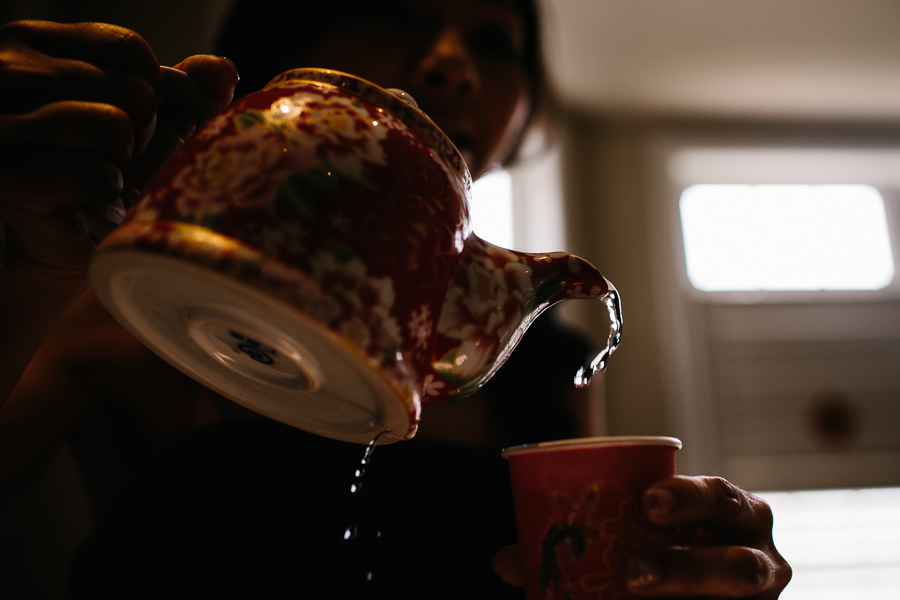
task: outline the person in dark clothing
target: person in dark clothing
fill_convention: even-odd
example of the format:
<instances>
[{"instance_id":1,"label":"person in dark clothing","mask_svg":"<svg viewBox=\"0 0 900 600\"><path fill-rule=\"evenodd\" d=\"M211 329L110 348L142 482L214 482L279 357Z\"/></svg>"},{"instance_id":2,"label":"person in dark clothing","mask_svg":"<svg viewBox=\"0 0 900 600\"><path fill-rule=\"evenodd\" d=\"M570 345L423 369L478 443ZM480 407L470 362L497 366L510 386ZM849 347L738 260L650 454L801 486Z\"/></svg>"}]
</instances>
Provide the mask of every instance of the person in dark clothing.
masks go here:
<instances>
[{"instance_id":1,"label":"person in dark clothing","mask_svg":"<svg viewBox=\"0 0 900 600\"><path fill-rule=\"evenodd\" d=\"M537 320L504 367L482 388L481 397L460 400L485 403L494 438L476 445L420 439L375 448L367 465L361 465L363 446L318 437L270 420L225 421L178 438L140 466L139 472L76 555L69 584L70 598L108 597L125 588L135 597L210 597L223 598L343 595L357 592L371 597L418 598L427 590L428 598L456 598L474 595L496 598L520 598L522 591L503 582L490 567L495 550L516 540L508 467L499 452L504 446L571 437L577 432L574 416L561 399L572 385L572 376L593 349L583 338L560 325L551 314ZM424 418L441 418L440 406ZM362 484L358 494L350 491L354 484ZM366 470L362 478L354 476L360 467ZM533 377L538 368L549 376Z\"/></svg>"},{"instance_id":2,"label":"person in dark clothing","mask_svg":"<svg viewBox=\"0 0 900 600\"><path fill-rule=\"evenodd\" d=\"M345 597L355 594L395 597L522 596L490 571L491 556L515 538L506 466L498 454L501 446L575 435L568 383L583 359L584 341L541 317L521 346L480 397L461 400L459 407L488 407L462 422L455 444L425 439L428 419L439 419L444 406L424 411L422 438L376 449L358 494L350 491L364 448L316 437L261 418L197 385L158 360L113 322L84 287L89 244L70 226L66 206L134 198L159 165L197 126L207 111L167 86L151 49L137 34L111 25L23 22L0 28L0 213L4 228L0 261L0 398L9 400L0 413L0 475L9 488L22 485L62 441L67 440L88 486L95 513L94 529L72 562L69 597ZM238 0L219 45L233 61L212 56L193 56L179 64L212 110L228 104L237 85L236 62L251 90L287 67L306 66L342 69L381 85L407 90L460 148L475 178L516 157L526 133L547 106L534 5L526 0L394 0L314 4ZM722 596L727 589L746 597L776 598L790 571L771 544L771 523L764 503L716 478L678 478L657 483L646 498L674 497L682 503L658 522L705 526L720 537L723 547L688 553L674 549L659 566L664 576L632 572L634 589L650 595ZM578 355L571 370L556 381L545 361L561 347ZM505 581L520 582L514 549L506 549L494 563ZM485 432L472 443L461 443L476 426Z\"/></svg>"}]
</instances>

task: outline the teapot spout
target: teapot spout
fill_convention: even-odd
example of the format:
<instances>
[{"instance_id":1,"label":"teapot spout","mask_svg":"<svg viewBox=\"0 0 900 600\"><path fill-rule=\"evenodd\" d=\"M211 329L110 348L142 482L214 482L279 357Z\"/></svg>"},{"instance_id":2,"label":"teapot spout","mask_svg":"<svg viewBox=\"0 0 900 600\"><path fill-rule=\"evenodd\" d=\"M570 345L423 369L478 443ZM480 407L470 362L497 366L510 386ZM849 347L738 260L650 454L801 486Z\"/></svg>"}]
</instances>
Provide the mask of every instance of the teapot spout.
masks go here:
<instances>
[{"instance_id":1,"label":"teapot spout","mask_svg":"<svg viewBox=\"0 0 900 600\"><path fill-rule=\"evenodd\" d=\"M610 323L610 328L605 348L587 364L579 368L575 375L574 383L576 388L581 389L585 388L589 385L594 374L605 371L609 357L617 347L621 339L622 317L620 295L610 283L610 290L601 298L607 307Z\"/></svg>"},{"instance_id":2,"label":"teapot spout","mask_svg":"<svg viewBox=\"0 0 900 600\"><path fill-rule=\"evenodd\" d=\"M619 341L621 329L621 311L618 295L612 284L586 260L563 252L532 254L503 249L470 234L466 242L453 284L444 298L436 330L435 358L431 364L432 372L425 377L425 401L443 402L470 394L483 386L508 358L530 325L544 310L566 299L575 298L603 300L609 311L611 326L606 349L576 373L575 386L585 387L595 372L603 369Z\"/></svg>"},{"instance_id":3,"label":"teapot spout","mask_svg":"<svg viewBox=\"0 0 900 600\"><path fill-rule=\"evenodd\" d=\"M558 291L541 310L567 299L593 299L600 300L605 304L610 324L605 347L591 360L579 368L574 377L574 386L580 389L588 386L594 374L605 371L610 356L619 345L623 321L620 296L613 284L607 279L587 260L571 254L560 252L542 254L524 254L540 266L535 271L543 286L557 287Z\"/></svg>"}]
</instances>

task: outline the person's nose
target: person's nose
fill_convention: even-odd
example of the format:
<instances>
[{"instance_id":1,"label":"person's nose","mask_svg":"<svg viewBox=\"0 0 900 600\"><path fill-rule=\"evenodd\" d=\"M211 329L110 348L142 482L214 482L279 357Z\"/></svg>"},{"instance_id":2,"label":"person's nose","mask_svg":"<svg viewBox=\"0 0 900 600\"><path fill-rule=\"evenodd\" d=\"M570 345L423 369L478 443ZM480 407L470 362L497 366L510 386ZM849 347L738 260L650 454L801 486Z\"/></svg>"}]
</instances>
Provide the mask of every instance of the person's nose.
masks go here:
<instances>
[{"instance_id":1,"label":"person's nose","mask_svg":"<svg viewBox=\"0 0 900 600\"><path fill-rule=\"evenodd\" d=\"M464 37L458 29L449 27L439 32L433 38L426 51L419 60L416 67L415 78L416 85L436 94L456 98L464 98L475 94L480 90L482 82L477 66L465 43Z\"/></svg>"}]
</instances>

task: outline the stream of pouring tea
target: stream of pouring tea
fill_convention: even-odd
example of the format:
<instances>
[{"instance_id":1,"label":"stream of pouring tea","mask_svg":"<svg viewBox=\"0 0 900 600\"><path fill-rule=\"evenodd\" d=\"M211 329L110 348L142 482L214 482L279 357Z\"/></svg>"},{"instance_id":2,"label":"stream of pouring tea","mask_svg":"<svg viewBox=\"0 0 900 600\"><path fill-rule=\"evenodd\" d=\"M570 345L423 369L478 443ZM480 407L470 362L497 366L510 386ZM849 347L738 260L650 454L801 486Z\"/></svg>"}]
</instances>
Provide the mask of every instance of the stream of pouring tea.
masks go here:
<instances>
[{"instance_id":1,"label":"stream of pouring tea","mask_svg":"<svg viewBox=\"0 0 900 600\"><path fill-rule=\"evenodd\" d=\"M363 484L363 479L369 466L374 449L380 437L390 431L386 430L378 434L366 447L359 465L355 471L353 480L350 486L350 492L354 500L352 507L352 519L341 535L344 541L358 544L360 535L360 523L363 519L364 514L361 496ZM372 582L374 577L374 565L365 570L365 582ZM370 551L365 554L366 560L373 560L379 553ZM377 540L381 538L382 532L376 529L373 539ZM374 527L373 522L368 524Z\"/></svg>"},{"instance_id":2,"label":"stream of pouring tea","mask_svg":"<svg viewBox=\"0 0 900 600\"><path fill-rule=\"evenodd\" d=\"M610 323L606 347L590 363L579 368L574 381L576 388L581 389L589 386L592 376L598 371L605 371L609 357L616 350L621 338L622 320L621 303L617 292L613 290L604 295L601 299L607 307ZM342 538L347 542L358 543L360 536L360 522L363 515L364 506L360 498L363 485L363 481L379 438L390 431L383 431L376 436L365 448L362 458L358 467L355 471L353 480L350 486L350 492L355 499L352 510L353 518L342 533ZM371 583L374 578L374 566L365 570L365 581ZM375 557L379 553L370 551L366 553L367 560ZM382 537L382 531L376 529L375 534L376 541Z\"/></svg>"},{"instance_id":3,"label":"stream of pouring tea","mask_svg":"<svg viewBox=\"0 0 900 600\"><path fill-rule=\"evenodd\" d=\"M609 357L616 349L621 339L622 315L620 298L616 291L611 291L600 298L606 305L608 310L610 325L606 347L588 364L581 367L576 374L574 382L577 389L586 388L590 383L592 376L598 371L605 371Z\"/></svg>"}]
</instances>

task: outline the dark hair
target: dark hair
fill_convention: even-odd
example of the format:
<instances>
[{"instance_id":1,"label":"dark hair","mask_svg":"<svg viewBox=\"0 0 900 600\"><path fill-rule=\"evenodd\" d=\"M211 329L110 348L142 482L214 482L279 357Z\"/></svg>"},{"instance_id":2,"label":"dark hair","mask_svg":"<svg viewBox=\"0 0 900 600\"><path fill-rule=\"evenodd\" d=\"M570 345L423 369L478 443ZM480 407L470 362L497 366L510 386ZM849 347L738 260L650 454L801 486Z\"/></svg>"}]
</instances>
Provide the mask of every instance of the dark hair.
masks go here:
<instances>
[{"instance_id":1,"label":"dark hair","mask_svg":"<svg viewBox=\"0 0 900 600\"><path fill-rule=\"evenodd\" d=\"M288 69L305 65L292 64L297 57L313 47L324 35L340 25L369 20L383 4L377 0L345 0L341 2L310 2L279 0L235 0L217 39L215 53L230 58L241 72L241 79L235 92L235 98L262 88L275 76ZM552 116L554 104L548 83L542 51L539 16L534 0L515 0L515 6L522 20L524 35L522 66L527 76L531 101L531 108L527 123L515 144L511 159L518 158L528 132L538 128L542 141L541 145L546 146L553 128Z\"/></svg>"},{"instance_id":2,"label":"dark hair","mask_svg":"<svg viewBox=\"0 0 900 600\"><path fill-rule=\"evenodd\" d=\"M525 38L525 45L523 57L523 67L528 78L531 100L530 112L525 126L514 146L507 163L544 151L554 142L557 124L555 117L557 109L556 99L550 85L544 58L544 50L541 32L541 22L536 0L516 0L516 5L523 22ZM534 141L526 145L530 133Z\"/></svg>"}]
</instances>

